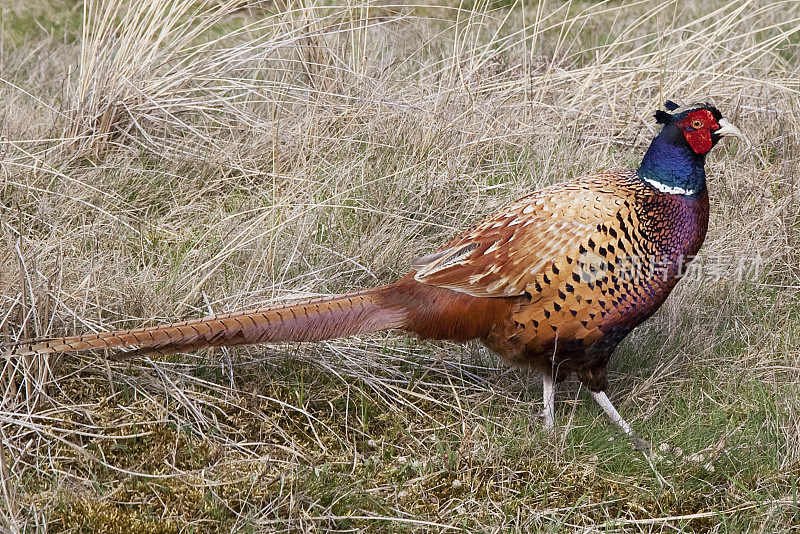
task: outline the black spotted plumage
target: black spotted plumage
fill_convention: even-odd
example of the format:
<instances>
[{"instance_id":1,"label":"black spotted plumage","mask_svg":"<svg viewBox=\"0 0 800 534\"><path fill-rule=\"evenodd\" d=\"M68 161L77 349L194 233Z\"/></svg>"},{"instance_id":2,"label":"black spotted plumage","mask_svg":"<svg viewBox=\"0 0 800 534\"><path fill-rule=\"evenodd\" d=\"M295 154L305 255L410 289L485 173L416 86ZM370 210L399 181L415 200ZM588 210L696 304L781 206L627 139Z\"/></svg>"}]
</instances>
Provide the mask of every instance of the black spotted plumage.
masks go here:
<instances>
[{"instance_id":1,"label":"black spotted plumage","mask_svg":"<svg viewBox=\"0 0 800 534\"><path fill-rule=\"evenodd\" d=\"M532 296L518 304L506 324L499 323L484 341L492 349L499 340L498 352L512 363L537 367L546 372L557 368L557 379L587 367L597 366L589 387L597 392L605 389L604 356L596 361L584 357L586 353L596 353L598 346L609 353L619 341L663 302L678 280L678 274L699 249L706 233L708 217L708 193L686 198L663 193L639 179L634 170L594 176L562 184L558 195L551 188L532 194L458 238L450 247L458 250L477 235L485 236L491 228L506 229L513 220L521 219L514 226L524 229L528 217L538 220L547 212L550 226L560 228L564 210L571 214L579 205L583 220L602 220L606 222L583 225L585 232L566 239L558 232L548 233L540 224L535 249L551 251L551 258L536 271L529 270L523 277L511 269L504 269L491 278L492 265L480 265L480 276L469 273L479 263L479 258L461 258L461 262L449 262L442 268L420 270L415 277L420 281L482 296L491 289L498 295L508 295L510 285L514 294L526 293ZM518 255L529 254L529 244L508 250L507 263L514 263Z\"/></svg>"}]
</instances>

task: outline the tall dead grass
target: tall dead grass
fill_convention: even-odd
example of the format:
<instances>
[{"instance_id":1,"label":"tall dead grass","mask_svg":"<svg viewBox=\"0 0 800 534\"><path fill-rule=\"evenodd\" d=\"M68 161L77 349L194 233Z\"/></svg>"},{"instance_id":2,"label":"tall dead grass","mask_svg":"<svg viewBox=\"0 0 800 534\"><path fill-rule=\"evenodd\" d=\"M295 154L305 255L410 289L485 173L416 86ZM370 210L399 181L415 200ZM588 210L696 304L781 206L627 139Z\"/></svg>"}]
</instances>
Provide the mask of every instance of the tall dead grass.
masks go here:
<instances>
[{"instance_id":1,"label":"tall dead grass","mask_svg":"<svg viewBox=\"0 0 800 534\"><path fill-rule=\"evenodd\" d=\"M761 254L769 269L754 283L731 280L684 282L662 312L624 347L615 391L638 424L649 423L700 375L731 377L704 392L735 414L729 392L745 371L769 387L785 411L763 416L782 444L774 460L791 470L800 460L796 378L800 360L796 307L800 286L798 256L800 56L797 49L800 9L794 1L515 3L505 7L373 2L324 5L312 2L86 0L78 43L43 42L3 55L0 117L4 122L0 184L0 320L4 339L109 328L387 282L406 269L409 260L518 194L576 174L635 164L653 133L652 111L666 99L711 100L747 134L754 149L727 147L712 156L709 167L715 207L707 255ZM97 490L98 479L183 528L225 524L262 530L332 528L346 520L335 505L295 494L321 458L379 473L368 491L381 505L356 504L362 527L492 529L508 520L507 503L531 507L518 480L543 470L591 493L590 474L599 469L596 454L564 453L567 433L547 450L533 427L518 426L537 408L522 385L527 377L504 369L477 348L439 344L429 351L386 336L293 350L297 369L263 348L115 365L93 355L56 359L2 360L0 484L8 528L29 531L81 524L80 517L144 530L150 523L112 506L114 491ZM516 527L654 530L705 518L792 508L786 493L763 503L740 491L734 504L706 487L710 511L630 506L614 518L614 497L584 505L563 489L564 503L536 501L537 513L518 516ZM394 427L408 429L391 447L392 478L381 478L387 466L368 466L364 448L380 431L330 399L351 397L379 407ZM456 469L472 493L427 465L456 454L440 448L435 428L456 434L470 466ZM570 407L558 414L564 427L573 430L578 391L566 389ZM636 503L634 476L613 486ZM160 489L126 489L130 480L157 479ZM335 484L338 501L358 495L358 487ZM96 496L88 505L62 504L68 495ZM679 466L659 465L678 486ZM544 458L541 466L527 464L533 450ZM397 458L424 462L411 468ZM636 359L642 346L651 358Z\"/></svg>"}]
</instances>

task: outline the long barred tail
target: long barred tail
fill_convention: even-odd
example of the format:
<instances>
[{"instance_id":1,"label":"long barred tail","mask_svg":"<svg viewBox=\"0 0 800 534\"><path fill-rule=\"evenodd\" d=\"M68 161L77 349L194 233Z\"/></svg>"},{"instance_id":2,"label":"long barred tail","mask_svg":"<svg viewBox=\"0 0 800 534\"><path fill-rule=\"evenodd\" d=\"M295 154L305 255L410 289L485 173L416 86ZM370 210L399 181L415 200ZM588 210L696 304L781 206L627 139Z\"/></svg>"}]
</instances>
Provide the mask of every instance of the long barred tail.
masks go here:
<instances>
[{"instance_id":1,"label":"long barred tail","mask_svg":"<svg viewBox=\"0 0 800 534\"><path fill-rule=\"evenodd\" d=\"M5 353L9 347L11 355L29 355L68 352L95 349L124 349L122 356L187 352L211 346L227 346L267 342L298 341L315 341L330 339L400 327L404 321L404 315L400 310L383 307L379 303L381 287L353 293L301 301L284 305L227 313L165 325L59 338L41 339L9 345L0 351Z\"/></svg>"}]
</instances>

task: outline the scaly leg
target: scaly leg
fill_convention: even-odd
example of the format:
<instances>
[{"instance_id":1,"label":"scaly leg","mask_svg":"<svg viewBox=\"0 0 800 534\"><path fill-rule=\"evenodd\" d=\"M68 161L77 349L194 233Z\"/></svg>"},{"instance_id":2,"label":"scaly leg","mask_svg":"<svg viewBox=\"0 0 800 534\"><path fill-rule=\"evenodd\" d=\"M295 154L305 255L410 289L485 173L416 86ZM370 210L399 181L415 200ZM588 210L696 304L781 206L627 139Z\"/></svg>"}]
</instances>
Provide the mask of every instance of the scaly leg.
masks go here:
<instances>
[{"instance_id":1,"label":"scaly leg","mask_svg":"<svg viewBox=\"0 0 800 534\"><path fill-rule=\"evenodd\" d=\"M598 392L591 392L592 396L597 403L603 410L609 418L611 422L627 435L636 449L641 450L647 450L651 447L648 442L636 436L629 424L624 420L615 408L604 391Z\"/></svg>"},{"instance_id":2,"label":"scaly leg","mask_svg":"<svg viewBox=\"0 0 800 534\"><path fill-rule=\"evenodd\" d=\"M549 373L542 373L543 391L543 410L542 415L544 419L544 428L549 431L553 431L555 426L554 415L555 383L552 377Z\"/></svg>"}]
</instances>

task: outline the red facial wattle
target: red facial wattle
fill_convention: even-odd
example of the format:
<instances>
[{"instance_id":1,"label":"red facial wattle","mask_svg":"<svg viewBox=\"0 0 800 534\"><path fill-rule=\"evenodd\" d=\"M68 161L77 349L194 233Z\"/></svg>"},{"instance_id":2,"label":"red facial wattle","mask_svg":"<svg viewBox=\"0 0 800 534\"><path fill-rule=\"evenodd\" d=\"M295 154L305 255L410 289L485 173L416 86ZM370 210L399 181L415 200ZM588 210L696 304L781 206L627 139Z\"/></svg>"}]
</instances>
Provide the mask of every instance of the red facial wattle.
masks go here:
<instances>
[{"instance_id":1,"label":"red facial wattle","mask_svg":"<svg viewBox=\"0 0 800 534\"><path fill-rule=\"evenodd\" d=\"M712 131L716 131L720 127L713 115L709 110L701 109L690 113L682 120L675 124L684 131L684 135L688 143L696 154L704 154L709 152L713 146Z\"/></svg>"}]
</instances>

